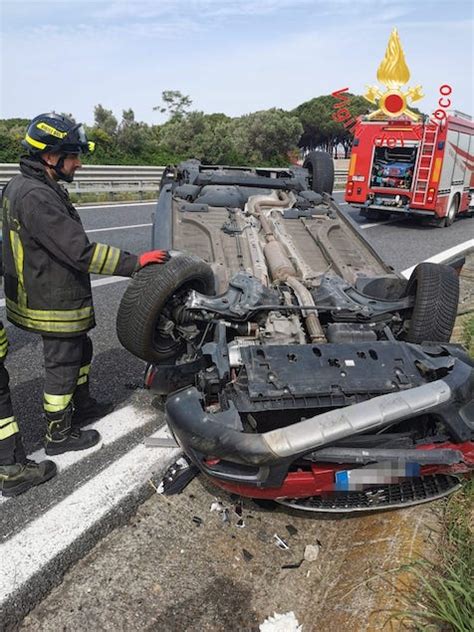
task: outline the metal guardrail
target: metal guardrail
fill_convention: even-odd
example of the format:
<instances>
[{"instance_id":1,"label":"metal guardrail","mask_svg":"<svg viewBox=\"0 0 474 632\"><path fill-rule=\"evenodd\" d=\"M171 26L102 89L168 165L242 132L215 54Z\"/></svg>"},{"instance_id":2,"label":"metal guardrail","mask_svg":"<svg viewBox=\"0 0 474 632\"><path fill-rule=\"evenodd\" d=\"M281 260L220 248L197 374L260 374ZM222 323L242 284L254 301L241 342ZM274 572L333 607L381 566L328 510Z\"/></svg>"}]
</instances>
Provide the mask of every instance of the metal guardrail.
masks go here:
<instances>
[{"instance_id":1,"label":"metal guardrail","mask_svg":"<svg viewBox=\"0 0 474 632\"><path fill-rule=\"evenodd\" d=\"M147 191L158 191L160 181L165 167L161 166L134 166L112 165L89 165L78 170L72 183L66 183L68 190L72 193L79 195L86 193L108 193L112 195L121 192L136 192L140 194ZM20 170L17 164L0 163L0 188ZM345 183L347 175L347 169L335 169L335 185Z\"/></svg>"},{"instance_id":2,"label":"metal guardrail","mask_svg":"<svg viewBox=\"0 0 474 632\"><path fill-rule=\"evenodd\" d=\"M160 181L165 167L144 166L100 165L89 165L78 170L72 183L65 183L69 191L78 195L86 193L107 193L112 194L120 192L133 192L158 191ZM0 163L0 188L20 170L17 164Z\"/></svg>"}]
</instances>

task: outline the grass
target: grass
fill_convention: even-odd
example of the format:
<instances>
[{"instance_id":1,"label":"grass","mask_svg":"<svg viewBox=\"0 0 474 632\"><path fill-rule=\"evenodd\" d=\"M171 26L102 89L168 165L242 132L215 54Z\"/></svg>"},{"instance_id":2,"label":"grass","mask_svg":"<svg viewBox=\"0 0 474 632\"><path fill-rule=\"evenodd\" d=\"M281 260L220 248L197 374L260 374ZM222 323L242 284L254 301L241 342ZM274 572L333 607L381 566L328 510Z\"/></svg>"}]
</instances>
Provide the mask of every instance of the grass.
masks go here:
<instances>
[{"instance_id":1,"label":"grass","mask_svg":"<svg viewBox=\"0 0 474 632\"><path fill-rule=\"evenodd\" d=\"M474 482L471 478L459 492L450 497L445 506L442 521L442 532L439 550L439 558L436 562L425 560L420 560L406 569L420 589L414 598L410 592L402 596L406 609L394 612L390 618L398 620L408 627L419 630L432 631L472 632L474 626ZM469 354L474 358L474 314L471 313L462 319L461 340L468 350Z\"/></svg>"},{"instance_id":2,"label":"grass","mask_svg":"<svg viewBox=\"0 0 474 632\"><path fill-rule=\"evenodd\" d=\"M419 560L407 568L413 582L419 588L417 597L410 596L410 592L401 596L406 609L395 611L389 619L399 621L402 629L412 629L430 631L472 632L474 617L474 583L473 579L474 559L474 537L473 529L474 483L472 479L446 503L443 519L443 530L438 561Z\"/></svg>"},{"instance_id":3,"label":"grass","mask_svg":"<svg viewBox=\"0 0 474 632\"><path fill-rule=\"evenodd\" d=\"M81 194L71 193L70 196L72 202L76 204L79 203L101 203L125 201L157 200L157 191L146 191L141 194L138 192L122 192L111 194L109 192L99 193L85 193Z\"/></svg>"},{"instance_id":4,"label":"grass","mask_svg":"<svg viewBox=\"0 0 474 632\"><path fill-rule=\"evenodd\" d=\"M467 349L471 357L474 357L474 314L471 314L464 320L463 325L463 330L462 334L463 342Z\"/></svg>"}]
</instances>

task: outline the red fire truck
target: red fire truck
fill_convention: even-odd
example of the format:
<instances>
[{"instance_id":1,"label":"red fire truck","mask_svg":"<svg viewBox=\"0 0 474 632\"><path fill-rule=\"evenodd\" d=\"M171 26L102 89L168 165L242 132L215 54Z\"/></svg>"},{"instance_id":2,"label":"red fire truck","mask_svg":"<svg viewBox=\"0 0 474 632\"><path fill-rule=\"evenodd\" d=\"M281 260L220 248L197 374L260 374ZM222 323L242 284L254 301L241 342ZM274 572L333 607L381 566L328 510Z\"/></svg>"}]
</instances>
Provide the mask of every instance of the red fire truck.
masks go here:
<instances>
[{"instance_id":1,"label":"red fire truck","mask_svg":"<svg viewBox=\"0 0 474 632\"><path fill-rule=\"evenodd\" d=\"M384 120L370 120L366 117L360 117L356 127L346 186L345 200L350 203L359 206L362 214L374 219L383 214L403 214L427 217L440 226L450 226L458 214L473 212L474 182L474 124L469 116L456 112L448 112L446 118L442 122L426 120L415 122L407 118Z\"/></svg>"}]
</instances>

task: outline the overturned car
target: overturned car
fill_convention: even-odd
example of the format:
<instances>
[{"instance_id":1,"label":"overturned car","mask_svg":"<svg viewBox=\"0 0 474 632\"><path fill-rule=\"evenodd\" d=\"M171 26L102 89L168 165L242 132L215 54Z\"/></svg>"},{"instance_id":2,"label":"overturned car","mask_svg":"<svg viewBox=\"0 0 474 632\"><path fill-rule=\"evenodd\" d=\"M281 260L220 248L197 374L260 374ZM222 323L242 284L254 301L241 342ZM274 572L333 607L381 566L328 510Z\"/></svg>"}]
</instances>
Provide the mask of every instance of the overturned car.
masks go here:
<instances>
[{"instance_id":1,"label":"overturned car","mask_svg":"<svg viewBox=\"0 0 474 632\"><path fill-rule=\"evenodd\" d=\"M321 152L310 153L303 168L261 169L204 166L194 159L165 170L153 225L153 247L172 250L171 260L163 266L149 266L138 273L125 292L118 312L117 329L120 342L132 353L148 362L146 385L166 397L166 412L169 428L192 462L220 487L243 496L274 500L303 510L344 512L400 507L438 498L456 489L474 462L473 363L461 345L449 344L457 309L460 284L455 266L419 263L408 282L393 272L356 230L331 197L334 179L332 158Z\"/></svg>"}]
</instances>

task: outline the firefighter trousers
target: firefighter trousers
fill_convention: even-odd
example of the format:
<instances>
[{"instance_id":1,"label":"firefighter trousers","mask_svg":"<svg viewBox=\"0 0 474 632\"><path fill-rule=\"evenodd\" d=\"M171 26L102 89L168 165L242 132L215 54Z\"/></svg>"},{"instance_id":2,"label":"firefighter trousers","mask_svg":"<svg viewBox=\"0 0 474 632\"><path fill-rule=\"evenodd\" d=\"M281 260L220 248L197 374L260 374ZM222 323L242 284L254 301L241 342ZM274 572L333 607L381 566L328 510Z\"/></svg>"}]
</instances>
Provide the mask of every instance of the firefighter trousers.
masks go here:
<instances>
[{"instance_id":1,"label":"firefighter trousers","mask_svg":"<svg viewBox=\"0 0 474 632\"><path fill-rule=\"evenodd\" d=\"M86 387L88 383L90 367L93 353L92 340L86 335L76 337L66 338L42 336L44 353L45 377L43 406L45 413L60 413L71 404L75 392L78 386Z\"/></svg>"},{"instance_id":2,"label":"firefighter trousers","mask_svg":"<svg viewBox=\"0 0 474 632\"><path fill-rule=\"evenodd\" d=\"M91 361L93 351L92 342L87 335L77 337L67 338L59 338L43 336L45 375L45 381L43 405L45 413L60 413L67 408L72 401L77 387L87 388ZM9 387L9 375L4 363L7 354L8 344L5 329L0 321L0 465L6 465L24 461L26 456L20 436L18 424L13 413Z\"/></svg>"},{"instance_id":3,"label":"firefighter trousers","mask_svg":"<svg viewBox=\"0 0 474 632\"><path fill-rule=\"evenodd\" d=\"M13 410L9 386L9 374L4 364L8 350L8 343L5 328L0 320L0 465L8 465L26 459L20 437L18 424L14 415Z\"/></svg>"}]
</instances>

